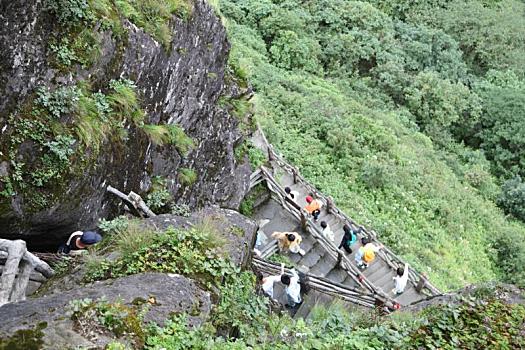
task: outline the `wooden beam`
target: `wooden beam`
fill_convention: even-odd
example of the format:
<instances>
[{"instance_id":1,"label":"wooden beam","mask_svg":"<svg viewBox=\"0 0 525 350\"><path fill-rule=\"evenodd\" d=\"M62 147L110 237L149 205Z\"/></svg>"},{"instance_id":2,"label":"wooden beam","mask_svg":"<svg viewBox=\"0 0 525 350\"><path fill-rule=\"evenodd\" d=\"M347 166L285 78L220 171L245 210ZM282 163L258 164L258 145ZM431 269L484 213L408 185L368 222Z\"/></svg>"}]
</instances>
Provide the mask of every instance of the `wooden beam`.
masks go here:
<instances>
[{"instance_id":1,"label":"wooden beam","mask_svg":"<svg viewBox=\"0 0 525 350\"><path fill-rule=\"evenodd\" d=\"M0 306L9 302L13 288L14 281L18 271L19 264L26 250L26 245L24 241L20 240L12 241L0 240L0 247L3 250L7 249L8 255L0 281Z\"/></svg>"}]
</instances>

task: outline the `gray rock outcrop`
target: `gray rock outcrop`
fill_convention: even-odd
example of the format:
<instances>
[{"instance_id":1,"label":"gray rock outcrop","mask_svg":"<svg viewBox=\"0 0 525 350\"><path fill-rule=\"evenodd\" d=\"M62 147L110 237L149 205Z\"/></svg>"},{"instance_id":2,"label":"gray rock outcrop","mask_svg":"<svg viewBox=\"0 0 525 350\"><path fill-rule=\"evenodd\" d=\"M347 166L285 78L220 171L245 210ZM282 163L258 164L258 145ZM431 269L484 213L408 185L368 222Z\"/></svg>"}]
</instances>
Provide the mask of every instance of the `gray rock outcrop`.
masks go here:
<instances>
[{"instance_id":1,"label":"gray rock outcrop","mask_svg":"<svg viewBox=\"0 0 525 350\"><path fill-rule=\"evenodd\" d=\"M42 349L69 349L81 346L89 348L103 348L100 343L95 343L91 340L86 338L75 326L71 316L70 301L88 298L92 300L98 300L102 298L109 302L121 302L126 305L130 305L153 300L144 316L145 323L152 322L162 325L172 314L183 313L188 314L188 324L193 325L198 325L206 319L211 309L211 303L210 294L202 290L191 280L183 276L157 273L145 273L116 279L109 281L98 282L91 285L66 292L6 305L0 307L2 318L0 325L0 344L2 339L13 335L19 330L36 329L39 325L43 328Z\"/></svg>"},{"instance_id":2,"label":"gray rock outcrop","mask_svg":"<svg viewBox=\"0 0 525 350\"><path fill-rule=\"evenodd\" d=\"M238 119L216 105L220 96L242 95L242 91L233 83L225 81L225 70L230 46L220 20L203 0L194 1L191 15L186 19L174 18L172 22L172 36L171 47L168 51L140 28L123 19L123 24L127 32L127 41L121 47L108 31L100 31L102 42L100 58L90 67L75 66L72 70L65 72L51 65L49 43L56 27L56 21L49 12L44 10L45 2L38 0L13 0L0 3L0 74L0 191L15 192L11 195L0 195L0 237L11 239L25 238L32 249L52 249L73 230L93 228L100 217L106 217L115 211L119 202L105 194L105 187L109 184L125 192L133 191L143 193L150 188L153 176L160 176L167 179L168 188L178 203L187 203L193 208L215 203L225 207L237 208L247 189L249 178L249 165L236 163L233 150L243 137L238 129ZM9 189L6 181L17 173L6 145L11 137L9 117L35 95L35 90L42 86L53 89L59 86L70 86L80 81L88 81L92 87L107 87L110 79L129 78L136 83L142 107L147 114L147 122L153 124L179 124L195 142L195 147L185 156L180 155L173 146L154 146L144 134L127 125L129 139L123 144L116 145L107 141L94 162L81 166L72 166L73 170L63 178L60 185L49 186L25 193L19 188ZM198 179L190 186L183 186L178 175L181 167L194 169ZM18 159L25 154L24 162L31 161L30 153L37 151L37 146L30 142L23 142L15 152ZM32 195L49 194L52 198L42 209L29 205Z\"/></svg>"}]
</instances>

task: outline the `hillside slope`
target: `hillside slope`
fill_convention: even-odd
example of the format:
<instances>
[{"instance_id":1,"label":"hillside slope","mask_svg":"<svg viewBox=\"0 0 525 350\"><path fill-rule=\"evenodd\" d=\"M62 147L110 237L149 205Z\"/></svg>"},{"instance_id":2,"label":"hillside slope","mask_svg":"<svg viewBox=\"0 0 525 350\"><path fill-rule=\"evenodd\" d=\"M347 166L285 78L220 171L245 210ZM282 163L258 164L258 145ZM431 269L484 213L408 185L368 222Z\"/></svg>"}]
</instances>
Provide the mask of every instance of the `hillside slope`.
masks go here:
<instances>
[{"instance_id":1,"label":"hillside slope","mask_svg":"<svg viewBox=\"0 0 525 350\"><path fill-rule=\"evenodd\" d=\"M313 2L283 1L221 1L221 14L226 17L232 51L230 59L238 75L245 76L254 85L256 116L272 143L321 191L333 197L338 205L359 222L375 229L386 243L421 271L426 271L433 282L443 289L454 289L470 283L498 279L519 283L523 281L523 272L520 267L525 255L525 226L506 217L495 204L499 181L490 173L491 165L480 151L467 148L453 141L451 133L441 128L443 123L464 129L479 111L479 98L462 83L474 78L455 39L435 28L400 21L368 3L353 1Z\"/></svg>"}]
</instances>

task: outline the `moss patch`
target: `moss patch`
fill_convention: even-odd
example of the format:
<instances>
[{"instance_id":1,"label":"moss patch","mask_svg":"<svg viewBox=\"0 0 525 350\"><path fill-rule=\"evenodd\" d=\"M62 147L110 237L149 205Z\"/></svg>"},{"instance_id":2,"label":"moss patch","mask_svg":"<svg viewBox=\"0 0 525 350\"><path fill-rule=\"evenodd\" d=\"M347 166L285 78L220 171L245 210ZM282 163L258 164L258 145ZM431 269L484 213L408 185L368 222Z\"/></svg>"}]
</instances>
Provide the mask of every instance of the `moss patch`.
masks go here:
<instances>
[{"instance_id":1,"label":"moss patch","mask_svg":"<svg viewBox=\"0 0 525 350\"><path fill-rule=\"evenodd\" d=\"M35 328L31 329L23 329L16 331L14 335L10 337L6 338L0 338L0 350L37 350L41 349L44 343L42 339L44 335L43 331L47 326L47 322L40 322Z\"/></svg>"}]
</instances>

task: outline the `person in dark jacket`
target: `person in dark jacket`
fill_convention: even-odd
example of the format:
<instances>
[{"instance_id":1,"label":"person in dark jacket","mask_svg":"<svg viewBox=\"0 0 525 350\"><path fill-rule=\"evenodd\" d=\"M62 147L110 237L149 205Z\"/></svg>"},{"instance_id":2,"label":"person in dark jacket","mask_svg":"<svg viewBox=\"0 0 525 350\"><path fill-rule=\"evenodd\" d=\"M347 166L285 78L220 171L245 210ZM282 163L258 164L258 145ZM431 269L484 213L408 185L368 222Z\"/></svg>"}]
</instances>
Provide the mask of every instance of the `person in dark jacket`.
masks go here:
<instances>
[{"instance_id":1,"label":"person in dark jacket","mask_svg":"<svg viewBox=\"0 0 525 350\"><path fill-rule=\"evenodd\" d=\"M351 246L357 241L357 234L353 232L353 231L348 225L344 225L343 228L344 234L340 244L338 248L340 249L341 247L345 249L345 251L349 254L353 253L352 252Z\"/></svg>"},{"instance_id":2,"label":"person in dark jacket","mask_svg":"<svg viewBox=\"0 0 525 350\"><path fill-rule=\"evenodd\" d=\"M58 249L58 253L68 254L72 251L77 251L82 250L101 241L102 239L101 235L93 231L74 231L70 236L66 243L62 244Z\"/></svg>"}]
</instances>

